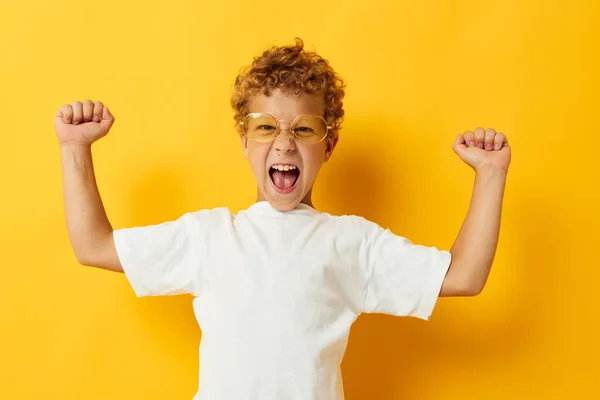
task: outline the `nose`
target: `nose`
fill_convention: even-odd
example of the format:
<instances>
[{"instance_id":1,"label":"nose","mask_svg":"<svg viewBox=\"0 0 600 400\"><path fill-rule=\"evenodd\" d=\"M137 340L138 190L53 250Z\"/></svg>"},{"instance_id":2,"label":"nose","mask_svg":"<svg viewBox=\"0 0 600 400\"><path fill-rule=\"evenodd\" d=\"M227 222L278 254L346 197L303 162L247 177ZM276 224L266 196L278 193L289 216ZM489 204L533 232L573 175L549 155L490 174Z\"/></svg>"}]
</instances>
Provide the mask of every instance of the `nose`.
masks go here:
<instances>
[{"instance_id":1,"label":"nose","mask_svg":"<svg viewBox=\"0 0 600 400\"><path fill-rule=\"evenodd\" d=\"M273 146L276 151L281 152L288 153L294 151L296 147L294 138L291 133L289 128L284 128L282 127L280 132L275 139Z\"/></svg>"}]
</instances>

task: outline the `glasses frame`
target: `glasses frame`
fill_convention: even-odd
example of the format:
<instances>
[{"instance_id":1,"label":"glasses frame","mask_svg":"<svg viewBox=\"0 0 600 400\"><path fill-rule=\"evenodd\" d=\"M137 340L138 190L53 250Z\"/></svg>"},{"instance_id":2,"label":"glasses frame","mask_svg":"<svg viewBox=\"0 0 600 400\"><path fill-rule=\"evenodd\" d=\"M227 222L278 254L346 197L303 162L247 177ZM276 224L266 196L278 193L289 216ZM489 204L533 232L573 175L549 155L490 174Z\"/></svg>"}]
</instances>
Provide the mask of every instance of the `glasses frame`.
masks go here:
<instances>
[{"instance_id":1,"label":"glasses frame","mask_svg":"<svg viewBox=\"0 0 600 400\"><path fill-rule=\"evenodd\" d=\"M242 126L243 137L244 136L249 140L262 143L269 143L274 141L281 133L282 129L281 130L280 122L291 122L289 128L285 129L289 131L292 137L297 141L307 144L315 144L320 143L329 136L329 132L332 128L322 116L312 115L298 115L293 121L287 120L279 120L269 113L248 113L243 120L238 123ZM303 117L315 117L320 118L324 122L326 129L326 133L319 141L315 142L307 142L299 138L292 128L299 118ZM267 115L271 117L275 120L276 124L276 129L272 135L266 140L250 139L247 135L246 127L244 123L250 117L259 117L263 115Z\"/></svg>"}]
</instances>

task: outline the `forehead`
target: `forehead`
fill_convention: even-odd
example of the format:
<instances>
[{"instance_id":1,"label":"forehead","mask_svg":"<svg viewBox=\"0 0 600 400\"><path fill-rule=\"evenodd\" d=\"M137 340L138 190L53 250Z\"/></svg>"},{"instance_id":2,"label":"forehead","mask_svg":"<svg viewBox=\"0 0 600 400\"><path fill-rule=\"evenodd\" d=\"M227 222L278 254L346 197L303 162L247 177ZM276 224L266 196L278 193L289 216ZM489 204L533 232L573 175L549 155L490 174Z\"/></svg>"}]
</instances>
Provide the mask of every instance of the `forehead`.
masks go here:
<instances>
[{"instance_id":1,"label":"forehead","mask_svg":"<svg viewBox=\"0 0 600 400\"><path fill-rule=\"evenodd\" d=\"M322 96L314 93L310 93L301 92L297 94L292 90L283 93L280 89L270 90L269 96L259 93L251 97L249 104L249 112L259 112L273 114L277 119L292 120L299 115L313 115L324 116L324 106Z\"/></svg>"}]
</instances>

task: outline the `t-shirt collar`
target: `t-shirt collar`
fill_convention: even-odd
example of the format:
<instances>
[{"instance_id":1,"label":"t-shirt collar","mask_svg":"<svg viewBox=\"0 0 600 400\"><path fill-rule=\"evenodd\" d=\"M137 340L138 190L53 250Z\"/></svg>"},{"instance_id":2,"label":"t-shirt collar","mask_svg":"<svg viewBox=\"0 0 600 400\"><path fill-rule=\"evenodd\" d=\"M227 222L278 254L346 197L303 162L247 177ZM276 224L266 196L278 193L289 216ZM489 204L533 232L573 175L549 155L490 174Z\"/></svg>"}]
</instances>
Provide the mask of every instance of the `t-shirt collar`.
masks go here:
<instances>
[{"instance_id":1,"label":"t-shirt collar","mask_svg":"<svg viewBox=\"0 0 600 400\"><path fill-rule=\"evenodd\" d=\"M282 215L290 213L304 213L309 214L318 213L318 211L312 207L304 203L300 203L292 210L285 212L279 211L272 206L268 201L259 201L249 206L246 212L256 213L266 213L275 215L279 214Z\"/></svg>"}]
</instances>

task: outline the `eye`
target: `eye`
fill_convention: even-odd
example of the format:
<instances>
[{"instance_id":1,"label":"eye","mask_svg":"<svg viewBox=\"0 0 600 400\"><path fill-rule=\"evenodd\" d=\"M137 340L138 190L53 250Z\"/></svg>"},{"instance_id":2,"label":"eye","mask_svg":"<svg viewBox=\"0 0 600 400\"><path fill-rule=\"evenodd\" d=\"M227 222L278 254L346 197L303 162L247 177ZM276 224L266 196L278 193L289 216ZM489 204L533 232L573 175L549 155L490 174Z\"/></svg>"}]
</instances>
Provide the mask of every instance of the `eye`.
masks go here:
<instances>
[{"instance_id":1,"label":"eye","mask_svg":"<svg viewBox=\"0 0 600 400\"><path fill-rule=\"evenodd\" d=\"M308 127L301 127L303 126L295 128L295 132L298 134L305 136L311 135L314 134L314 130L312 128Z\"/></svg>"},{"instance_id":2,"label":"eye","mask_svg":"<svg viewBox=\"0 0 600 400\"><path fill-rule=\"evenodd\" d=\"M264 125L260 125L256 128L257 130L266 131L275 130L276 128L275 126L263 124Z\"/></svg>"}]
</instances>

